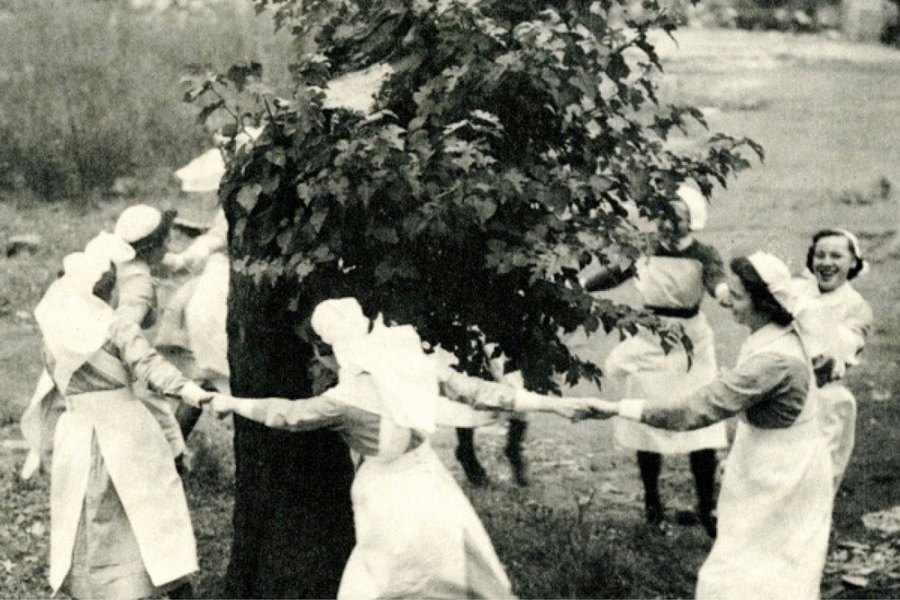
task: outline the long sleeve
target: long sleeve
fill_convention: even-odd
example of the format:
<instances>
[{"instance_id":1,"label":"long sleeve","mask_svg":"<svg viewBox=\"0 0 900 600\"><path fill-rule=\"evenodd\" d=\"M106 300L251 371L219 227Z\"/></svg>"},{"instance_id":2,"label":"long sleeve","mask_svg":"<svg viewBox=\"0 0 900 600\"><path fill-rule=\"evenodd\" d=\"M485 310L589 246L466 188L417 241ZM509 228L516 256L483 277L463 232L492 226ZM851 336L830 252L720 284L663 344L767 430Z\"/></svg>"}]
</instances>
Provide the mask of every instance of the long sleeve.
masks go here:
<instances>
[{"instance_id":1,"label":"long sleeve","mask_svg":"<svg viewBox=\"0 0 900 600\"><path fill-rule=\"evenodd\" d=\"M212 224L206 232L198 237L183 251L179 255L185 264L196 270L200 270L212 254L225 249L227 245L228 224L223 209L218 209Z\"/></svg>"},{"instance_id":2,"label":"long sleeve","mask_svg":"<svg viewBox=\"0 0 900 600\"><path fill-rule=\"evenodd\" d=\"M136 323L142 327L151 327L155 321L156 315L156 300L155 285L148 264L134 260L118 266L116 291L117 299L114 318L117 321L124 321Z\"/></svg>"},{"instance_id":3,"label":"long sleeve","mask_svg":"<svg viewBox=\"0 0 900 600\"><path fill-rule=\"evenodd\" d=\"M658 428L681 431L699 429L742 412L747 412L748 420L756 426L766 428L786 427L795 421L805 402L809 376L808 368L802 361L774 353L761 353L748 359L710 384L692 393L675 400L648 399L644 402L640 417L641 422Z\"/></svg>"},{"instance_id":4,"label":"long sleeve","mask_svg":"<svg viewBox=\"0 0 900 600\"><path fill-rule=\"evenodd\" d=\"M343 405L324 395L302 400L290 400L277 398L257 399L244 399L232 398L228 400L228 406L238 415L273 428L291 431L305 431L340 426L343 421Z\"/></svg>"},{"instance_id":5,"label":"long sleeve","mask_svg":"<svg viewBox=\"0 0 900 600\"><path fill-rule=\"evenodd\" d=\"M512 410L515 398L515 388L506 384L484 380L479 378L470 376L448 369L441 383L441 394L452 400L466 404L475 408L484 409Z\"/></svg>"},{"instance_id":6,"label":"long sleeve","mask_svg":"<svg viewBox=\"0 0 900 600\"><path fill-rule=\"evenodd\" d=\"M139 327L133 323L124 324L120 323L114 326L112 341L119 350L120 356L136 379L146 382L149 387L160 394L137 394L138 399L143 403L160 426L175 456L184 452L185 444L180 428L168 402L162 395L176 396L180 394L185 385L192 384L179 370L160 356L143 335Z\"/></svg>"},{"instance_id":7,"label":"long sleeve","mask_svg":"<svg viewBox=\"0 0 900 600\"><path fill-rule=\"evenodd\" d=\"M635 276L636 272L635 264L633 264L628 267L623 269L618 268L604 269L588 278L583 285L584 289L589 292L595 292L607 290L614 288L622 284L629 279Z\"/></svg>"},{"instance_id":8,"label":"long sleeve","mask_svg":"<svg viewBox=\"0 0 900 600\"><path fill-rule=\"evenodd\" d=\"M863 301L854 305L848 312L842 324L844 329L837 333L837 342L841 354L848 365L855 365L860 363L859 357L865 345L866 340L873 324L873 312L867 303Z\"/></svg>"}]
</instances>

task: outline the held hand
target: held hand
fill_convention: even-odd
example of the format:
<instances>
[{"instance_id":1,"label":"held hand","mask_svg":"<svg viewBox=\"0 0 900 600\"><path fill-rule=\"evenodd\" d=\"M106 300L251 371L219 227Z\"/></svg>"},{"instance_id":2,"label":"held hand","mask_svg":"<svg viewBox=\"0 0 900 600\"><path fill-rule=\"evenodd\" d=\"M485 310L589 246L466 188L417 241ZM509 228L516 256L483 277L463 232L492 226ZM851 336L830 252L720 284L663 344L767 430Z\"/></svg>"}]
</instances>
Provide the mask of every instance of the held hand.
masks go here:
<instances>
[{"instance_id":1,"label":"held hand","mask_svg":"<svg viewBox=\"0 0 900 600\"><path fill-rule=\"evenodd\" d=\"M553 412L561 416L576 422L586 419L606 419L616 415L618 411L616 403L596 398L561 398L553 404Z\"/></svg>"},{"instance_id":2,"label":"held hand","mask_svg":"<svg viewBox=\"0 0 900 600\"><path fill-rule=\"evenodd\" d=\"M214 393L203 389L195 383L191 382L184 386L181 391L180 395L184 403L195 408L201 408L201 405L211 400Z\"/></svg>"},{"instance_id":3,"label":"held hand","mask_svg":"<svg viewBox=\"0 0 900 600\"><path fill-rule=\"evenodd\" d=\"M208 404L211 411L215 413L217 417L222 418L226 417L234 412L234 398L225 394L215 393Z\"/></svg>"},{"instance_id":4,"label":"held hand","mask_svg":"<svg viewBox=\"0 0 900 600\"><path fill-rule=\"evenodd\" d=\"M167 252L162 259L161 264L168 269L175 272L185 269L186 265L186 262L183 257L179 254Z\"/></svg>"},{"instance_id":5,"label":"held hand","mask_svg":"<svg viewBox=\"0 0 900 600\"><path fill-rule=\"evenodd\" d=\"M552 403L552 411L562 417L569 419L574 422L577 422L590 417L592 413L592 409L589 399L585 398L569 397L562 397L564 398L554 399Z\"/></svg>"},{"instance_id":6,"label":"held hand","mask_svg":"<svg viewBox=\"0 0 900 600\"><path fill-rule=\"evenodd\" d=\"M591 411L588 418L597 419L606 419L619 415L618 405L616 402L605 400L598 398L588 398L588 403Z\"/></svg>"},{"instance_id":7,"label":"held hand","mask_svg":"<svg viewBox=\"0 0 900 600\"><path fill-rule=\"evenodd\" d=\"M516 390L514 387L503 384L484 385L484 389L480 390L474 395L473 404L473 408L480 410L500 410L513 411L515 406Z\"/></svg>"}]
</instances>

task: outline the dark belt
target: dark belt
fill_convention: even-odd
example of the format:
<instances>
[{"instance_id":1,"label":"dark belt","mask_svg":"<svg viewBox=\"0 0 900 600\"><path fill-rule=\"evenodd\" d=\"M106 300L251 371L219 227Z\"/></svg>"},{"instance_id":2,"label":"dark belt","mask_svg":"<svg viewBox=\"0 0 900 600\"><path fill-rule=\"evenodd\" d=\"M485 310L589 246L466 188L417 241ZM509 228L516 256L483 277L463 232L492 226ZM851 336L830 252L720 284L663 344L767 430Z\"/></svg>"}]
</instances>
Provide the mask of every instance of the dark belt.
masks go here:
<instances>
[{"instance_id":1,"label":"dark belt","mask_svg":"<svg viewBox=\"0 0 900 600\"><path fill-rule=\"evenodd\" d=\"M646 309L658 316L685 319L692 318L698 315L700 310L698 306L683 308L645 306Z\"/></svg>"}]
</instances>

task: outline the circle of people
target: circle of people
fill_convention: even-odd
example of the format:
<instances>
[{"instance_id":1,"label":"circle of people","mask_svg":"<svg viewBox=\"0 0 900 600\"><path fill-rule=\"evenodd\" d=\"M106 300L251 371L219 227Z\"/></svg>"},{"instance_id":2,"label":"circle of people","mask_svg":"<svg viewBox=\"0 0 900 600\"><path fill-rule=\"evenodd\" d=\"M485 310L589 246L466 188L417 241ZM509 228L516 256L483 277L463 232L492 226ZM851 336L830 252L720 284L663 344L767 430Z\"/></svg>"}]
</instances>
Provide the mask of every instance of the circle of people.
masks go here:
<instances>
[{"instance_id":1,"label":"circle of people","mask_svg":"<svg viewBox=\"0 0 900 600\"><path fill-rule=\"evenodd\" d=\"M688 454L698 496L695 517L715 541L696 581L697 598L817 598L826 556L833 502L854 445L856 403L843 381L847 369L858 364L873 314L850 282L867 269L856 237L845 229L823 229L811 238L804 277L795 278L781 259L762 251L733 259L727 270L719 253L693 236L706 222L706 200L698 191L683 186L674 201L676 243L665 243L627 269L604 269L581 282L588 292L610 289L633 277L644 306L664 322L681 326L693 344L691 360L681 347L666 353L653 331L643 330L621 342L606 359L606 374L623 382L624 399L551 397L527 391L515 374L489 381L459 373L453 356L439 347L427 352L413 327L369 320L354 298L336 298L318 304L311 316L312 330L334 351L339 383L318 396L302 400L237 398L194 383L214 372L227 376L224 335L199 335L194 373L183 374L148 342L143 331L155 318L154 263L216 275L198 278L174 298L183 311L195 293L219 299L220 309L206 304L197 319L223 320L228 267L222 251L228 226L220 211L210 230L179 255L165 252L173 215L140 204L123 210L112 233L102 232L81 251L65 257L61 276L49 287L34 312L43 340L45 369L21 425L31 448L22 475L28 477L50 462L51 490L50 587L78 598L107 597L136 598L163 593L175 598L190 595L189 575L198 570L196 546L181 477L186 435L203 408L219 415L235 414L280 430L303 431L336 426L350 448L363 457L352 492L357 543L345 567L338 598L427 597L513 597L511 584L473 507L428 443L438 425L478 424L483 412L548 412L573 420L615 418L616 441L637 454L648 523L659 524L666 518L658 484L663 454ZM734 321L750 330L733 368L717 374L712 331L699 307L706 292L729 310ZM727 447L725 420L738 417L717 501L714 496L716 450ZM179 330L163 317L159 336ZM176 415L165 397L182 401Z\"/></svg>"}]
</instances>

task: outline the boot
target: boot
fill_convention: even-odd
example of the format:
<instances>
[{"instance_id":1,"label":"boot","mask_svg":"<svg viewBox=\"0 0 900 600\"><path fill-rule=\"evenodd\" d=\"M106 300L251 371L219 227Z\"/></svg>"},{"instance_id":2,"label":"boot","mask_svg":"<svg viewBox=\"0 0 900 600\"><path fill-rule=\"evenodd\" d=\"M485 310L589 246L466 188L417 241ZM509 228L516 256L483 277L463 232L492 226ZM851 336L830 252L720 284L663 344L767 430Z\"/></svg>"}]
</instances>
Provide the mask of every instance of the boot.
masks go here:
<instances>
[{"instance_id":1,"label":"boot","mask_svg":"<svg viewBox=\"0 0 900 600\"><path fill-rule=\"evenodd\" d=\"M640 474L644 489L645 518L648 524L659 527L665 520L665 510L660 497L658 483L662 462L662 456L658 453L638 451L637 458Z\"/></svg>"},{"instance_id":2,"label":"boot","mask_svg":"<svg viewBox=\"0 0 900 600\"><path fill-rule=\"evenodd\" d=\"M514 480L517 485L523 487L529 485L527 470L527 463L522 452L522 446L527 430L528 425L527 421L516 419L510 419L507 438L507 445L505 449L505 454L509 461L511 466Z\"/></svg>"},{"instance_id":3,"label":"boot","mask_svg":"<svg viewBox=\"0 0 900 600\"><path fill-rule=\"evenodd\" d=\"M476 487L483 487L489 484L489 479L486 472L478 460L475 453L474 442L474 430L470 428L457 428L458 445L455 452L455 456L460 463L470 484Z\"/></svg>"},{"instance_id":4,"label":"boot","mask_svg":"<svg viewBox=\"0 0 900 600\"><path fill-rule=\"evenodd\" d=\"M715 474L717 466L715 451L711 449L706 449L690 453L690 460L691 468L694 478L698 501L697 506L697 517L709 537L715 539L717 532L717 521L713 513L715 506Z\"/></svg>"}]
</instances>

